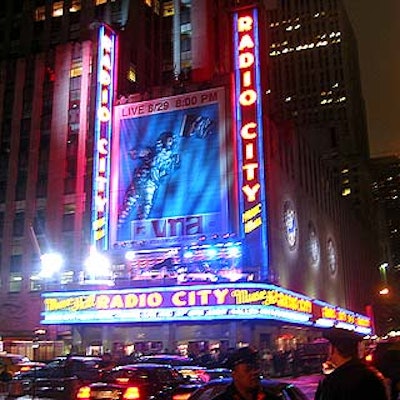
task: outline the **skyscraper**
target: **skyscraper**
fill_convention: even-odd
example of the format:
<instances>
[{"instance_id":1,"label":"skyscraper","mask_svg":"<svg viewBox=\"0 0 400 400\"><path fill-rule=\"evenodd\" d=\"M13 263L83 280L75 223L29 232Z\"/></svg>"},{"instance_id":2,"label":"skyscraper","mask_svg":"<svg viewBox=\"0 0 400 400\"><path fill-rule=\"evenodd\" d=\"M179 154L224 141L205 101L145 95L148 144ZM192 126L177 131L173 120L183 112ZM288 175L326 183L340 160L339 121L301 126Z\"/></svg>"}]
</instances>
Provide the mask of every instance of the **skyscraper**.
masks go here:
<instances>
[{"instance_id":1,"label":"skyscraper","mask_svg":"<svg viewBox=\"0 0 400 400\"><path fill-rule=\"evenodd\" d=\"M343 4L340 0L317 2L312 0L298 1L283 1L267 1L267 36L269 43L269 64L268 95L271 118L274 124L286 126L289 122L293 129L299 130L315 147L327 164L335 170L341 189L341 193L358 213L361 218L367 219L371 217L368 167L369 149L364 102L361 89L357 44Z\"/></svg>"}]
</instances>

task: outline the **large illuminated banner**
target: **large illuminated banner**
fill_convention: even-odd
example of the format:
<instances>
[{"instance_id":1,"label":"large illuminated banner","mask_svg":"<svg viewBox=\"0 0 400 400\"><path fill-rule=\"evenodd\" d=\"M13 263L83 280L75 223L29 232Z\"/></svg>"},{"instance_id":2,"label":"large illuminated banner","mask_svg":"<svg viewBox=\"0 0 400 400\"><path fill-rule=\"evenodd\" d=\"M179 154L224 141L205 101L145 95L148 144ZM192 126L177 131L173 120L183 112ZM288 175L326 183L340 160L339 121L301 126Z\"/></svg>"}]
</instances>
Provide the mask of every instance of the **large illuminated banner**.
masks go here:
<instances>
[{"instance_id":1,"label":"large illuminated banner","mask_svg":"<svg viewBox=\"0 0 400 400\"><path fill-rule=\"evenodd\" d=\"M91 238L93 246L100 250L107 250L109 242L109 205L110 187L111 145L112 119L112 111L115 80L116 36L114 32L106 25L101 25L98 34L97 80L96 91L96 105L94 131L93 179L92 198L92 219Z\"/></svg>"},{"instance_id":2,"label":"large illuminated banner","mask_svg":"<svg viewBox=\"0 0 400 400\"><path fill-rule=\"evenodd\" d=\"M125 289L90 291L52 292L42 294L43 302L42 324L106 323L142 322L193 321L249 319L258 320L280 320L305 325L315 325L321 327L338 326L345 320L347 324L345 328L367 334L371 333L371 322L369 318L310 298L274 285L258 283L238 283L234 284L216 284ZM324 325L321 320L328 320Z\"/></svg>"},{"instance_id":3,"label":"large illuminated banner","mask_svg":"<svg viewBox=\"0 0 400 400\"><path fill-rule=\"evenodd\" d=\"M268 279L267 226L263 148L262 98L259 53L258 12L256 8L235 11L233 18L234 47L235 85L234 91L235 101L235 114L239 176L239 199L242 237L245 237L253 259L252 263L258 262L260 269L260 279Z\"/></svg>"},{"instance_id":4,"label":"large illuminated banner","mask_svg":"<svg viewBox=\"0 0 400 400\"><path fill-rule=\"evenodd\" d=\"M115 108L116 118L115 134L113 140L113 161L112 170L113 182L112 197L113 245L135 244L141 243L146 246L182 243L185 239L217 234L226 234L227 228L228 186L224 123L224 89L215 89L136 103L120 105Z\"/></svg>"}]
</instances>

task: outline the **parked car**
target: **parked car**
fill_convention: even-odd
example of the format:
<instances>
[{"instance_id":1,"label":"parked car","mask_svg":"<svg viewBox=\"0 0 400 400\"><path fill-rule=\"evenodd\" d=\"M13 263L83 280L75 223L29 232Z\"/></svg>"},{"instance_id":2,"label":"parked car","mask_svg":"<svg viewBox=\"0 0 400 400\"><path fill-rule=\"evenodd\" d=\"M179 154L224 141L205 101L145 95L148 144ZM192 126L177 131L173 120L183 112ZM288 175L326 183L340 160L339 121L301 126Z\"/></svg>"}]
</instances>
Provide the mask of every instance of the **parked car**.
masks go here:
<instances>
[{"instance_id":1,"label":"parked car","mask_svg":"<svg viewBox=\"0 0 400 400\"><path fill-rule=\"evenodd\" d=\"M76 399L81 400L107 399L120 400L130 399L145 400L151 399L154 400L161 399L168 400L185 399L184 393L189 393L198 388L186 385L187 381L173 368L169 365L140 363L116 367L104 375L101 381L80 387L77 392ZM174 395L178 395L175 399Z\"/></svg>"},{"instance_id":2,"label":"parked car","mask_svg":"<svg viewBox=\"0 0 400 400\"><path fill-rule=\"evenodd\" d=\"M152 363L168 365L175 366L195 366L196 364L195 360L189 357L171 354L156 354L154 355L142 356L136 360L139 363Z\"/></svg>"},{"instance_id":3,"label":"parked car","mask_svg":"<svg viewBox=\"0 0 400 400\"><path fill-rule=\"evenodd\" d=\"M15 375L11 383L16 387L15 394L22 394L51 397L64 397L69 399L78 386L100 380L103 372L101 366L102 359L98 357L72 356L70 357L58 357L43 367L39 369L26 372L21 372Z\"/></svg>"},{"instance_id":4,"label":"parked car","mask_svg":"<svg viewBox=\"0 0 400 400\"><path fill-rule=\"evenodd\" d=\"M39 368L44 366L46 364L39 362L32 361L27 357L22 355L9 353L0 353L0 368L4 374L8 374L11 377L15 375L16 373L29 371L35 368Z\"/></svg>"},{"instance_id":5,"label":"parked car","mask_svg":"<svg viewBox=\"0 0 400 400\"><path fill-rule=\"evenodd\" d=\"M209 378L209 380L221 379L226 378L230 378L232 373L233 372L229 369L225 368L209 368L211 369L206 369L206 373Z\"/></svg>"},{"instance_id":6,"label":"parked car","mask_svg":"<svg viewBox=\"0 0 400 400\"><path fill-rule=\"evenodd\" d=\"M260 381L262 386L267 395L268 400L280 400L284 399L291 400L307 400L307 396L297 387L293 384L275 380L263 380ZM211 380L192 393L187 400L208 400L213 398L221 393L231 384L232 380L231 378L225 378L223 379Z\"/></svg>"}]
</instances>

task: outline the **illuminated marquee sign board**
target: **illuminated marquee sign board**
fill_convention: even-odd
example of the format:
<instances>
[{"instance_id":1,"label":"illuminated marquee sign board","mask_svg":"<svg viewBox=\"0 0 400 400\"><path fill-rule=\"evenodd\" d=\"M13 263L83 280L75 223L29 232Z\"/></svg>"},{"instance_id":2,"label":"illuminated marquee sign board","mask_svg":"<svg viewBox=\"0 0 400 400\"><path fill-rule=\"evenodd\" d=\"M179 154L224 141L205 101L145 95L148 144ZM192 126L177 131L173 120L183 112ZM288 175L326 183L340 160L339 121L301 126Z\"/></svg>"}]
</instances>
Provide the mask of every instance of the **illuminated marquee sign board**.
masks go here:
<instances>
[{"instance_id":1,"label":"illuminated marquee sign board","mask_svg":"<svg viewBox=\"0 0 400 400\"><path fill-rule=\"evenodd\" d=\"M96 89L96 104L94 130L93 182L92 193L92 230L91 228L92 243L98 250L104 250L108 249L109 221L110 170L112 119L112 114L115 74L116 44L116 35L107 25L101 25L98 34L97 84Z\"/></svg>"},{"instance_id":2,"label":"illuminated marquee sign board","mask_svg":"<svg viewBox=\"0 0 400 400\"><path fill-rule=\"evenodd\" d=\"M325 327L330 327L334 326L352 330L353 329L359 333L368 334L372 333L372 323L370 318L360 314L316 300L313 301L313 312L316 326Z\"/></svg>"},{"instance_id":3,"label":"illuminated marquee sign board","mask_svg":"<svg viewBox=\"0 0 400 400\"><path fill-rule=\"evenodd\" d=\"M233 18L234 46L235 83L234 94L237 146L237 155L239 166L239 186L240 190L239 199L242 236L250 238L253 251L257 248L261 252L255 256L262 260L261 277L267 279L267 239L264 164L263 155L263 131L262 102L259 53L258 12L256 8L235 11Z\"/></svg>"},{"instance_id":4,"label":"illuminated marquee sign board","mask_svg":"<svg viewBox=\"0 0 400 400\"><path fill-rule=\"evenodd\" d=\"M315 306L314 301L310 298L270 284L252 283L241 283L239 284L226 284L161 287L133 289L61 292L49 292L42 295L44 311L42 315L42 324L108 323L187 321L247 319L263 320L267 319L279 320L306 325L314 325L315 317L313 313ZM365 322L365 328L370 327L368 318L352 313L357 317L353 319L352 324L353 330L359 321Z\"/></svg>"},{"instance_id":5,"label":"illuminated marquee sign board","mask_svg":"<svg viewBox=\"0 0 400 400\"><path fill-rule=\"evenodd\" d=\"M231 180L227 176L230 171L226 148L227 144L225 129L225 92L223 87L189 93L146 101L123 104L115 107L115 122L113 135L111 209L111 246L150 248L183 244L182 240L195 240L203 236L223 235L229 232L228 207Z\"/></svg>"}]
</instances>

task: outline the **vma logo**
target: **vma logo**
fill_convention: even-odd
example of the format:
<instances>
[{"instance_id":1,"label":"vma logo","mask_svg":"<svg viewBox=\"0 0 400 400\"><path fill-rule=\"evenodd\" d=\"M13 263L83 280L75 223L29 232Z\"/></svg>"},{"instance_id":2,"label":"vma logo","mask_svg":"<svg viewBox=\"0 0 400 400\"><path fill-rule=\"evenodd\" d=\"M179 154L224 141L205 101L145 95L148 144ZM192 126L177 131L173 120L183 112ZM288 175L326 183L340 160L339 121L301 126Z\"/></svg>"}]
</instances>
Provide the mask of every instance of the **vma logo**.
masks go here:
<instances>
[{"instance_id":1,"label":"vma logo","mask_svg":"<svg viewBox=\"0 0 400 400\"><path fill-rule=\"evenodd\" d=\"M166 238L196 236L211 233L215 233L215 231L219 225L218 221L219 215L218 213L210 213L212 214L193 215L191 216L164 218L158 219L136 220L131 222L131 236L133 240L168 239Z\"/></svg>"}]
</instances>

